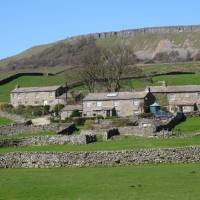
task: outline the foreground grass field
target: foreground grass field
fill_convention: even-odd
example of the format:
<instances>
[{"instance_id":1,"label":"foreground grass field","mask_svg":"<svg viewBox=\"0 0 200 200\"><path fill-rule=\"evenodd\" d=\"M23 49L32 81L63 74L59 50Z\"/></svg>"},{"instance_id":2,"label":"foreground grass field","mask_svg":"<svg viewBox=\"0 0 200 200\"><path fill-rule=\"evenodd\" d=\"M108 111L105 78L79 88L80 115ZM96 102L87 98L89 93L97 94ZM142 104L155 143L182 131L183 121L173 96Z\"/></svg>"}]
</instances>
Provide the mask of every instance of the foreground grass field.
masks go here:
<instances>
[{"instance_id":1,"label":"foreground grass field","mask_svg":"<svg viewBox=\"0 0 200 200\"><path fill-rule=\"evenodd\" d=\"M0 117L0 126L4 125L8 125L12 123L13 122L9 119L2 117Z\"/></svg>"},{"instance_id":2,"label":"foreground grass field","mask_svg":"<svg viewBox=\"0 0 200 200\"><path fill-rule=\"evenodd\" d=\"M187 117L186 121L183 122L176 126L175 130L178 131L187 133L188 132L196 132L200 131L200 117Z\"/></svg>"},{"instance_id":3,"label":"foreground grass field","mask_svg":"<svg viewBox=\"0 0 200 200\"><path fill-rule=\"evenodd\" d=\"M99 142L86 145L58 145L38 146L18 147L0 148L0 153L11 152L43 152L47 151L52 152L60 152L81 151L90 151L123 150L137 149L152 148L164 148L177 147L196 146L200 146L200 136L194 136L196 137L180 138L158 139L150 139L140 138L130 137L128 138L124 137L120 137L114 140L108 141Z\"/></svg>"},{"instance_id":4,"label":"foreground grass field","mask_svg":"<svg viewBox=\"0 0 200 200\"><path fill-rule=\"evenodd\" d=\"M199 199L200 193L200 164L181 164L177 165L144 165L138 166L89 168L72 168L38 169L0 169L0 200L42 200L46 199L51 200L122 200L130 200L134 199L141 200L195 200Z\"/></svg>"}]
</instances>

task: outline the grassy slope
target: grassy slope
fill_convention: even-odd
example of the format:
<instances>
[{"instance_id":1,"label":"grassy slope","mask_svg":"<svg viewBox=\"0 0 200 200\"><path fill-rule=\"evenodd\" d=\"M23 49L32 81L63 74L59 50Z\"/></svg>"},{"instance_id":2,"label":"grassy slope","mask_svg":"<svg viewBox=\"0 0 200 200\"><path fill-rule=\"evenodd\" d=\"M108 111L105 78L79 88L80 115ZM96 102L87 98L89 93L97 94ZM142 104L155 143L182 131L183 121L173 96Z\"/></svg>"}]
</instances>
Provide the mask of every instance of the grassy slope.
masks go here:
<instances>
[{"instance_id":1,"label":"grassy slope","mask_svg":"<svg viewBox=\"0 0 200 200\"><path fill-rule=\"evenodd\" d=\"M10 139L14 139L25 138L37 136L50 136L55 134L54 132L50 131L41 131L43 132L28 133L21 133L14 135L7 136L3 135L0 135L0 140Z\"/></svg>"},{"instance_id":2,"label":"grassy slope","mask_svg":"<svg viewBox=\"0 0 200 200\"><path fill-rule=\"evenodd\" d=\"M149 80L143 79L135 79L125 80L121 81L122 85L122 90L125 90L140 89L144 88L149 85L160 85L162 84L158 82L164 80L166 81L168 85L188 85L192 84L195 85L195 84L199 85L200 83L200 74L198 73L199 74L195 74L177 75L169 75L159 76L153 77L153 82L152 84ZM75 91L82 91L86 93L88 92L87 89L87 87L83 86L72 89ZM100 84L99 83L96 87L96 91L102 91L106 89Z\"/></svg>"},{"instance_id":3,"label":"grassy slope","mask_svg":"<svg viewBox=\"0 0 200 200\"><path fill-rule=\"evenodd\" d=\"M18 78L17 79L6 84L0 86L0 102L9 102L10 97L10 91L15 88L18 83L21 87L41 86L56 85L64 84L65 83L67 78L63 75L59 75L57 76L25 76ZM164 80L166 81L168 85L173 85L194 84L200 84L200 75L199 73L197 74L177 75L172 75L158 76L153 78L153 83L151 83L147 80L142 79L138 79L126 80L122 81L122 90L128 90L140 88L144 88L148 85L156 85L160 84L157 82ZM73 89L76 91L81 91L87 93L87 87L83 86ZM100 84L96 86L96 91L103 91L106 89Z\"/></svg>"},{"instance_id":4,"label":"grassy slope","mask_svg":"<svg viewBox=\"0 0 200 200\"><path fill-rule=\"evenodd\" d=\"M36 151L41 152L47 151L54 152L59 152L80 151L96 151L117 150L134 149L155 148L161 148L176 147L195 146L199 146L200 144L200 137L196 136L198 137L179 138L161 139L154 139L136 138L132 137L128 138L123 137L115 139L115 140L100 142L90 144L86 145L58 145L38 146L20 147L4 148L0 148L0 153L11 152L25 152L27 151L32 152Z\"/></svg>"},{"instance_id":5,"label":"grassy slope","mask_svg":"<svg viewBox=\"0 0 200 200\"><path fill-rule=\"evenodd\" d=\"M3 102L9 102L10 98L10 91L14 89L18 83L20 86L21 87L28 87L47 86L64 84L66 82L65 80L65 76L61 75L59 76L26 76L20 77L15 80L8 83L0 86L0 101Z\"/></svg>"},{"instance_id":6,"label":"grassy slope","mask_svg":"<svg viewBox=\"0 0 200 200\"><path fill-rule=\"evenodd\" d=\"M188 133L186 132L196 132L200 131L200 117L189 117L185 120L187 121L182 122L181 124L177 125L175 129L177 131L184 132Z\"/></svg>"},{"instance_id":7,"label":"grassy slope","mask_svg":"<svg viewBox=\"0 0 200 200\"><path fill-rule=\"evenodd\" d=\"M143 200L180 200L194 200L199 199L200 193L199 187L200 183L200 164L175 164L173 165L154 165L132 166L121 167L81 168L37 169L0 169L0 199L5 200L15 199L16 200L33 200L37 199L62 200L103 200L101 199L108 200L130 200L134 199Z\"/></svg>"},{"instance_id":8,"label":"grassy slope","mask_svg":"<svg viewBox=\"0 0 200 200\"><path fill-rule=\"evenodd\" d=\"M195 48L200 48L199 33L176 33L158 34L138 35L134 37L129 37L121 38L114 36L110 38L107 38L97 39L97 44L101 46L109 47L116 43L124 42L134 48L135 51L146 50L150 51L154 51L158 45L161 40L165 40L167 39L171 41L176 45L183 47L186 40L189 40L190 45ZM60 42L64 42L66 43L70 42L72 43L77 40L63 40L61 41L60 41L44 45L41 45L33 47L22 52L15 56L10 57L1 61L0 62L0 68L5 67L10 61L14 61L18 60L22 58L27 58L34 55L38 54L42 52L50 47L54 47L56 45Z\"/></svg>"}]
</instances>

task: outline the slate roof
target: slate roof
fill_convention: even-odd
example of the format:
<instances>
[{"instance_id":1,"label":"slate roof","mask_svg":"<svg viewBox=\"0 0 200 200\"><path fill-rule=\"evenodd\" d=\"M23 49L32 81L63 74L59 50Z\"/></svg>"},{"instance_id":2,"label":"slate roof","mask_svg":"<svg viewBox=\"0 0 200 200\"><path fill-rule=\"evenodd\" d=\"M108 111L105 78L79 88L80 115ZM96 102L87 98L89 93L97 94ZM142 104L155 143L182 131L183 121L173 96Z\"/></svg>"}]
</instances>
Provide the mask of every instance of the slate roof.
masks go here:
<instances>
[{"instance_id":1,"label":"slate roof","mask_svg":"<svg viewBox=\"0 0 200 200\"><path fill-rule=\"evenodd\" d=\"M28 87L20 88L22 87L18 88L15 88L15 89L10 92L12 93L23 93L38 92L51 92L55 91L62 86L48 86L46 87Z\"/></svg>"},{"instance_id":2,"label":"slate roof","mask_svg":"<svg viewBox=\"0 0 200 200\"><path fill-rule=\"evenodd\" d=\"M200 92L200 85L184 85L180 86L150 86L146 88L146 90L147 92L150 88L150 92L155 93L169 93L184 92Z\"/></svg>"},{"instance_id":3,"label":"slate roof","mask_svg":"<svg viewBox=\"0 0 200 200\"><path fill-rule=\"evenodd\" d=\"M147 94L147 92L143 91L141 92L121 92L105 93L89 93L83 100L83 101L87 101L104 100L121 100L136 99L140 99L144 98Z\"/></svg>"}]
</instances>

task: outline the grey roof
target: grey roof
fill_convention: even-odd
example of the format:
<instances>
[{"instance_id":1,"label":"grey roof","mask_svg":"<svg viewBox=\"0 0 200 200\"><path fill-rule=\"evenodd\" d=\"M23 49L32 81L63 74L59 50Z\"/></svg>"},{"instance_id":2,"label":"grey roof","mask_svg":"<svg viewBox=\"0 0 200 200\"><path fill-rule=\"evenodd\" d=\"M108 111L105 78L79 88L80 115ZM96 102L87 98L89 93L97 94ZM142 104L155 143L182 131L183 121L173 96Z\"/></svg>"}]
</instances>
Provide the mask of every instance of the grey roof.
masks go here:
<instances>
[{"instance_id":1,"label":"grey roof","mask_svg":"<svg viewBox=\"0 0 200 200\"><path fill-rule=\"evenodd\" d=\"M144 98L147 94L147 92L143 91L141 92L121 92L105 93L90 93L82 100L85 101L102 100L121 100L136 99L140 99Z\"/></svg>"},{"instance_id":2,"label":"grey roof","mask_svg":"<svg viewBox=\"0 0 200 200\"><path fill-rule=\"evenodd\" d=\"M67 105L60 111L70 111L79 110L83 110L83 106L81 105Z\"/></svg>"},{"instance_id":3,"label":"grey roof","mask_svg":"<svg viewBox=\"0 0 200 200\"><path fill-rule=\"evenodd\" d=\"M147 92L149 88L150 90L150 92L155 93L165 93L180 92L200 92L200 85L183 85L181 86L150 86L146 88L146 90Z\"/></svg>"},{"instance_id":4,"label":"grey roof","mask_svg":"<svg viewBox=\"0 0 200 200\"><path fill-rule=\"evenodd\" d=\"M156 102L151 105L149 105L153 107L154 106L161 106Z\"/></svg>"},{"instance_id":5,"label":"grey roof","mask_svg":"<svg viewBox=\"0 0 200 200\"><path fill-rule=\"evenodd\" d=\"M12 93L23 93L38 92L49 92L54 91L61 87L62 86L47 86L45 87L29 87L19 88L15 88L15 89L10 92Z\"/></svg>"}]
</instances>

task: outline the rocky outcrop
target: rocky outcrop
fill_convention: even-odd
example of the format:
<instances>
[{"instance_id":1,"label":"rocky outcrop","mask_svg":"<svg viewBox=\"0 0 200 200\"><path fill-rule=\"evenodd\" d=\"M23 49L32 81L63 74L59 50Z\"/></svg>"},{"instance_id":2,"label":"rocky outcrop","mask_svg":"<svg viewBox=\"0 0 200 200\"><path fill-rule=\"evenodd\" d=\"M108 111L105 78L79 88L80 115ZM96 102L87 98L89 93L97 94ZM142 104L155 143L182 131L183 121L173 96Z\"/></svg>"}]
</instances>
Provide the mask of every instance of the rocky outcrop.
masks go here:
<instances>
[{"instance_id":1,"label":"rocky outcrop","mask_svg":"<svg viewBox=\"0 0 200 200\"><path fill-rule=\"evenodd\" d=\"M189 147L185 148L158 149L131 150L129 151L115 151L93 152L75 152L57 153L53 152L35 153L21 153L17 152L15 153L10 153L0 154L0 168L37 168L60 167L71 167L94 166L105 166L128 165L148 164L167 163L192 163L200 161L200 148L196 147Z\"/></svg>"},{"instance_id":2,"label":"rocky outcrop","mask_svg":"<svg viewBox=\"0 0 200 200\"><path fill-rule=\"evenodd\" d=\"M106 32L90 34L81 36L82 37L87 37L91 36L97 38L109 38L114 36L117 37L133 37L139 35L157 34L177 33L190 32L200 32L200 25L191 25L187 26L175 26L157 27L146 28L136 29L124 30L120 31ZM73 37L70 39L75 39L78 37Z\"/></svg>"}]
</instances>

